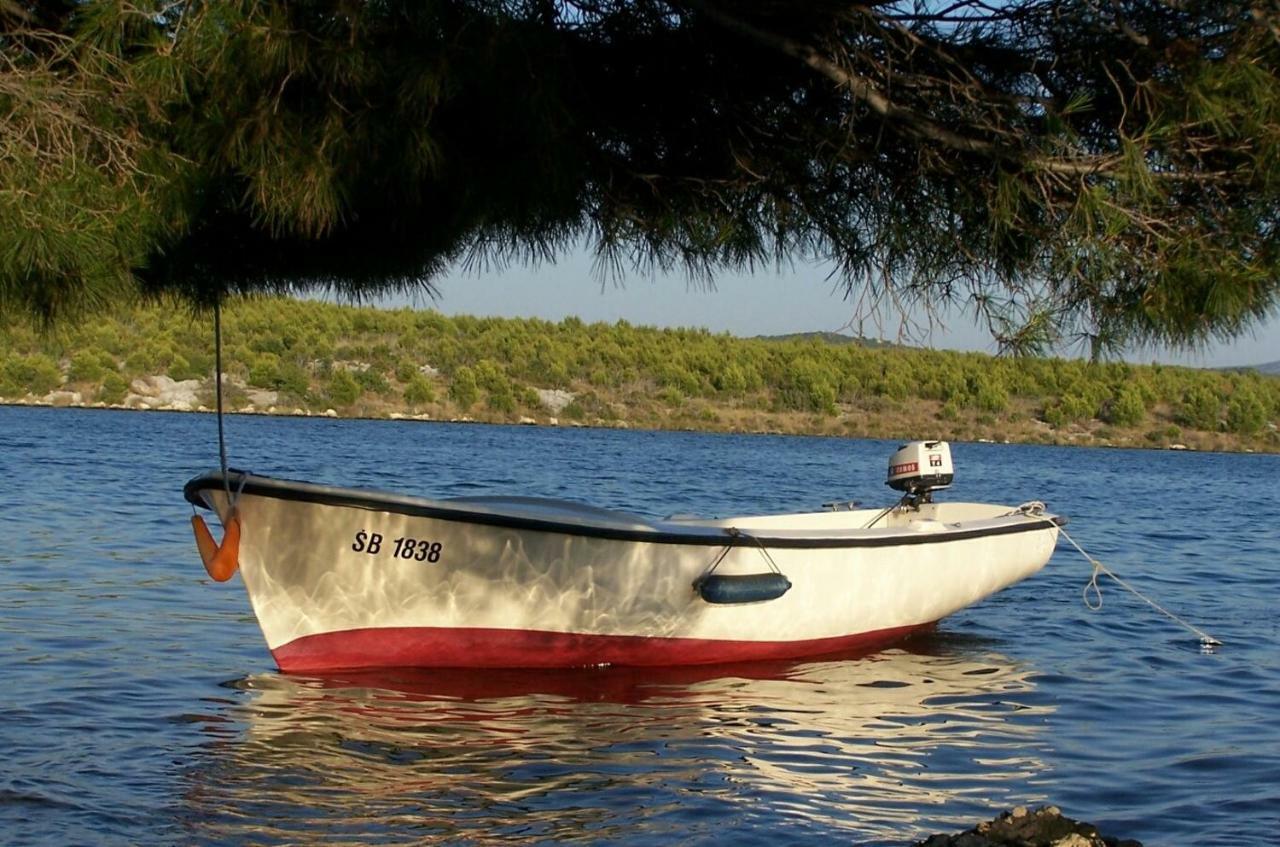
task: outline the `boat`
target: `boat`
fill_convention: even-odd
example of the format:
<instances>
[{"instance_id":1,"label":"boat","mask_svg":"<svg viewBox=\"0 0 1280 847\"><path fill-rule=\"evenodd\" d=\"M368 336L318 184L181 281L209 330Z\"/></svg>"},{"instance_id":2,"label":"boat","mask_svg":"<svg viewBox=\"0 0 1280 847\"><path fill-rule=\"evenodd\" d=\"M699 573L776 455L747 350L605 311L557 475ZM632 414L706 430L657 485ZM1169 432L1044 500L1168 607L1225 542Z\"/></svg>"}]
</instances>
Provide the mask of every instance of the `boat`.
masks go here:
<instances>
[{"instance_id":1,"label":"boat","mask_svg":"<svg viewBox=\"0 0 1280 847\"><path fill-rule=\"evenodd\" d=\"M385 668L550 668L592 666L675 666L796 658L888 645L1037 572L1048 562L1064 519L1034 504L1019 506L934 501L933 492L950 485L954 476L948 444L928 440L904 445L891 457L888 483L904 496L886 509L831 504L809 512L751 516L654 518L562 500L512 495L435 499L273 478L230 469L204 473L185 484L185 499L220 516L227 533L220 549L197 516L197 541L211 575L223 580L238 568L269 649L282 672Z\"/></svg>"}]
</instances>

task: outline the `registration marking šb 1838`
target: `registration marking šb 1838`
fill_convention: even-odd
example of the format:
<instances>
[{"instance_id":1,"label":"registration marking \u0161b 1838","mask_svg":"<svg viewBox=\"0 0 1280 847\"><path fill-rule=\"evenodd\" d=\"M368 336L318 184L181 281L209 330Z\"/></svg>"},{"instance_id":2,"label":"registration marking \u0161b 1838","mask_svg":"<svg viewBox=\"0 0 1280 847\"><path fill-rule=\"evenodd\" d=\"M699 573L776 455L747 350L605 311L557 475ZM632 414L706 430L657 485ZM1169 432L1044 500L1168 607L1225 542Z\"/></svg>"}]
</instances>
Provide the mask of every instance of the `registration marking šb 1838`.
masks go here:
<instances>
[{"instance_id":1,"label":"registration marking \u0161b 1838","mask_svg":"<svg viewBox=\"0 0 1280 847\"><path fill-rule=\"evenodd\" d=\"M409 537L401 537L389 540L379 533L360 530L355 535L351 548L355 552L374 556L388 554L395 558L432 563L440 562L443 543Z\"/></svg>"}]
</instances>

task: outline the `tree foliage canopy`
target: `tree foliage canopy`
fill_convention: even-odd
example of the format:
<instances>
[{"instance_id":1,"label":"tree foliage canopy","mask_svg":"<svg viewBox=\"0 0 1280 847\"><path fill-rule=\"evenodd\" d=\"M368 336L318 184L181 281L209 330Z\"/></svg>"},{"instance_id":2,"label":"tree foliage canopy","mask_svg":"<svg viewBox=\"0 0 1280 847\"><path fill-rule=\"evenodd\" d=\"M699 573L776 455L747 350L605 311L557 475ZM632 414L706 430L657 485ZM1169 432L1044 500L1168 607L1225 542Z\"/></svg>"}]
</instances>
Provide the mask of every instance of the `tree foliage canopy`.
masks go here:
<instances>
[{"instance_id":1,"label":"tree foliage canopy","mask_svg":"<svg viewBox=\"0 0 1280 847\"><path fill-rule=\"evenodd\" d=\"M95 0L34 3L0 0L0 310L50 315L142 290L177 290L204 302L226 291L290 291L325 286L356 296L425 283L453 262L545 261L587 241L605 269L685 269L696 277L799 259L827 261L863 306L934 307L953 301L978 312L1011 350L1036 351L1070 331L1101 349L1143 342L1190 344L1236 335L1274 312L1280 283L1280 13L1275 1L1043 0L866 3L684 0Z\"/></svg>"}]
</instances>

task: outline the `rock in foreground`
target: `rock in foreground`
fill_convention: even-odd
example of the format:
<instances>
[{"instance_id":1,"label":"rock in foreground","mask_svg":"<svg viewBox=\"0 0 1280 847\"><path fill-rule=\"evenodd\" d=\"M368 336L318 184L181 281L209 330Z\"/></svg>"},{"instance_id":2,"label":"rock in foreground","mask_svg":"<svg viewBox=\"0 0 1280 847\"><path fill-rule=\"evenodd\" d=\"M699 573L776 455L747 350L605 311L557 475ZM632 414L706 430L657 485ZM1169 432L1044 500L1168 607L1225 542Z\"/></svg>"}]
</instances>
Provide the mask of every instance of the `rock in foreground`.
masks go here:
<instances>
[{"instance_id":1,"label":"rock in foreground","mask_svg":"<svg viewBox=\"0 0 1280 847\"><path fill-rule=\"evenodd\" d=\"M1102 836L1092 824L1075 821L1063 816L1057 807L1045 806L1032 812L1021 806L957 835L938 834L918 843L913 847L1143 847L1138 841Z\"/></svg>"}]
</instances>

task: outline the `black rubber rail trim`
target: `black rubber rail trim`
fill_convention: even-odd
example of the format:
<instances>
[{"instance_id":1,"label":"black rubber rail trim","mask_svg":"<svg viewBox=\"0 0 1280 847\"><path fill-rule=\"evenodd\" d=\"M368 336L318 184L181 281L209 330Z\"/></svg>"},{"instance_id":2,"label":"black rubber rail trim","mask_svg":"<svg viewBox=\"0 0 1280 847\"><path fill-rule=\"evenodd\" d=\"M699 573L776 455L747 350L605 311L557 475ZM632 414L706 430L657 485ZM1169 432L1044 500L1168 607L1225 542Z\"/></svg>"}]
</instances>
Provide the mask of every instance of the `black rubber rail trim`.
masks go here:
<instances>
[{"instance_id":1,"label":"black rubber rail trim","mask_svg":"<svg viewBox=\"0 0 1280 847\"><path fill-rule=\"evenodd\" d=\"M631 528L562 521L449 505L448 501L436 501L376 491L338 487L253 475L248 475L243 484L243 494L288 501L353 508L482 525L562 534L582 537L650 543L721 547L732 547L762 544L775 549L873 548L938 543L1043 530L1048 523L1065 527L1067 518L1046 514L1042 518L973 529L854 538L847 537L779 537L742 532L732 536L728 527L713 531L701 527L675 531L664 524L662 528ZM208 508L201 492L223 490L222 473L214 470L187 481L183 491L185 499L197 507ZM240 484L242 472L232 469L228 474L233 491Z\"/></svg>"}]
</instances>

